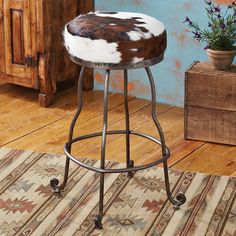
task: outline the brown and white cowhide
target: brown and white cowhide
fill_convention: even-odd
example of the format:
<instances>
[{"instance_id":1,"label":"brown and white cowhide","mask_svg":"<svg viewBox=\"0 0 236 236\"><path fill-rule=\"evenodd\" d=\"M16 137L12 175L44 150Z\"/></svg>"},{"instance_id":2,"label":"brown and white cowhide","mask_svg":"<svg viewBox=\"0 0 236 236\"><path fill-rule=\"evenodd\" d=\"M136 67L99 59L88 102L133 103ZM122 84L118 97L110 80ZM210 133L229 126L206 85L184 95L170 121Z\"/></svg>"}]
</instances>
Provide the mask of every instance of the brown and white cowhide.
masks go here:
<instances>
[{"instance_id":1,"label":"brown and white cowhide","mask_svg":"<svg viewBox=\"0 0 236 236\"><path fill-rule=\"evenodd\" d=\"M155 58L163 54L166 48L166 32L163 24L155 18L140 13L120 12L90 12L90 13L76 17L65 26L64 33L64 39L66 48L71 55L83 60L95 63L111 63L116 64L123 63L135 63Z\"/></svg>"}]
</instances>

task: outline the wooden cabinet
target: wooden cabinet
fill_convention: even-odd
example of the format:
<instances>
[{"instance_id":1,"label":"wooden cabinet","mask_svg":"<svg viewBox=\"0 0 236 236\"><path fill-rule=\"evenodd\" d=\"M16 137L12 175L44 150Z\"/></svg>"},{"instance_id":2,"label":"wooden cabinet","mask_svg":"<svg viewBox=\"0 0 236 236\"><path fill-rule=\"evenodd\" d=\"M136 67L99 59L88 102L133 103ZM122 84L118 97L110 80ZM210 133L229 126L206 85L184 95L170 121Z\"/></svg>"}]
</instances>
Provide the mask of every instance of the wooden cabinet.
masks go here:
<instances>
[{"instance_id":1,"label":"wooden cabinet","mask_svg":"<svg viewBox=\"0 0 236 236\"><path fill-rule=\"evenodd\" d=\"M228 71L215 70L208 62L196 62L186 71L185 90L185 138L190 139L235 145L236 145L236 66L232 66Z\"/></svg>"},{"instance_id":2,"label":"wooden cabinet","mask_svg":"<svg viewBox=\"0 0 236 236\"><path fill-rule=\"evenodd\" d=\"M53 95L56 91L56 84L60 81L77 77L80 68L72 63L63 45L63 40L62 33L64 25L78 14L87 12L94 9L94 5L93 0L0 0L0 79L9 82L37 89L39 90L39 97L40 105L45 107L51 104L53 100ZM87 71L86 78L84 86L88 88L92 88L93 80L91 71Z\"/></svg>"}]
</instances>

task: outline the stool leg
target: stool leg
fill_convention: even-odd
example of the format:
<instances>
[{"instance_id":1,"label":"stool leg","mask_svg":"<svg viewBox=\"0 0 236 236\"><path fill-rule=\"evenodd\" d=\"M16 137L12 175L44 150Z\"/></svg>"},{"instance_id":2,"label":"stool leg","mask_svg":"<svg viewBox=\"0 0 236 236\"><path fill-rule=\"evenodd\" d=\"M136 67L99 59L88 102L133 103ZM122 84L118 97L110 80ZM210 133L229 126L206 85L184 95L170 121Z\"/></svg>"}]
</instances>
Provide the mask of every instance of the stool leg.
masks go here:
<instances>
[{"instance_id":1,"label":"stool leg","mask_svg":"<svg viewBox=\"0 0 236 236\"><path fill-rule=\"evenodd\" d=\"M132 160L130 160L130 125L129 114L128 97L128 71L126 70L124 70L124 99L125 113L125 117L126 135L126 164L127 168L132 167L134 167L134 161ZM133 178L134 172L128 172L128 175Z\"/></svg>"},{"instance_id":2,"label":"stool leg","mask_svg":"<svg viewBox=\"0 0 236 236\"><path fill-rule=\"evenodd\" d=\"M100 167L101 169L105 169L105 161L106 141L107 131L108 111L108 96L109 84L110 74L110 70L107 70L106 73L105 83L104 92L104 103L103 122L102 138L101 149L101 163ZM104 212L103 213L104 201L104 173L100 173L100 183L99 202L99 213L95 218L95 227L99 229L102 229L102 220Z\"/></svg>"},{"instance_id":3,"label":"stool leg","mask_svg":"<svg viewBox=\"0 0 236 236\"><path fill-rule=\"evenodd\" d=\"M152 107L151 111L152 115L152 118L156 126L159 133L160 137L162 152L163 157L167 155L164 134L159 122L158 121L156 115L156 93L154 80L150 69L149 67L145 67L146 71L147 72L150 83L152 100ZM167 159L163 161L164 170L165 182L166 190L169 201L173 204L175 209L178 209L180 206L181 205L185 203L186 199L185 195L183 193L179 193L176 195L176 199L173 199L171 195L169 179L168 168Z\"/></svg>"},{"instance_id":4,"label":"stool leg","mask_svg":"<svg viewBox=\"0 0 236 236\"><path fill-rule=\"evenodd\" d=\"M162 145L161 146L162 150L162 154L164 157L167 153L166 152L166 148L164 134L160 125L160 124L157 119L156 114L157 114L156 109L156 92L154 80L150 69L151 68L147 67L145 68L148 75L149 80L151 89L151 98L152 96L151 103L151 113L153 121L154 122L160 136L160 140Z\"/></svg>"},{"instance_id":5,"label":"stool leg","mask_svg":"<svg viewBox=\"0 0 236 236\"><path fill-rule=\"evenodd\" d=\"M186 196L182 193L181 192L177 193L176 198L177 199L173 199L171 195L169 179L168 168L167 160L166 159L163 163L164 169L165 180L166 190L169 201L173 204L175 209L180 209L178 208L186 202Z\"/></svg>"},{"instance_id":6,"label":"stool leg","mask_svg":"<svg viewBox=\"0 0 236 236\"><path fill-rule=\"evenodd\" d=\"M83 102L82 89L82 85L83 75L85 67L82 67L80 73L80 75L78 81L78 107L75 115L72 121L70 126L69 133L68 144L67 142L69 153L71 153L71 147L72 143L73 135L75 124L78 118L80 113L81 113ZM63 182L59 187L59 181L57 178L53 178L50 182L50 184L53 190L54 190L54 194L60 194L61 190L63 190L67 184L69 171L70 161L69 157L67 155L66 159L65 170L64 174L64 178Z\"/></svg>"}]
</instances>

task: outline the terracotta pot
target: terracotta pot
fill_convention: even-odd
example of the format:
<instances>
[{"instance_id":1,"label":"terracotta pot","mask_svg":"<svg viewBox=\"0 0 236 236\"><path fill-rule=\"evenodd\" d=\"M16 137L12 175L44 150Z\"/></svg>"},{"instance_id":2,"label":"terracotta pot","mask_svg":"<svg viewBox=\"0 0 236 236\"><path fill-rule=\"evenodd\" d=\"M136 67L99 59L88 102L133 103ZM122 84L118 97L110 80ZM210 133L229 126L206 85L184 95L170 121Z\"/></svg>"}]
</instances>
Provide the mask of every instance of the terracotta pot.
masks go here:
<instances>
[{"instance_id":1,"label":"terracotta pot","mask_svg":"<svg viewBox=\"0 0 236 236\"><path fill-rule=\"evenodd\" d=\"M231 65L236 54L236 50L225 51L221 51L217 50L207 49L207 53L209 60L213 66L217 69L223 70L228 69Z\"/></svg>"}]
</instances>

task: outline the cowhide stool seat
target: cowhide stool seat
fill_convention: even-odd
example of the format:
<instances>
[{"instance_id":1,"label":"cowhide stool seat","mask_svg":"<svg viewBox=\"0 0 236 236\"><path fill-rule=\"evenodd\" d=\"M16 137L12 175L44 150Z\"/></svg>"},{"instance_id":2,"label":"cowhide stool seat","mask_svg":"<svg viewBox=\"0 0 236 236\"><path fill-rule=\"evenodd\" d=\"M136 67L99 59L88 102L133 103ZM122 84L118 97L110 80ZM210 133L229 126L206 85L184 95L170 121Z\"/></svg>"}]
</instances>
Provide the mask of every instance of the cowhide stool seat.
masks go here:
<instances>
[{"instance_id":1,"label":"cowhide stool seat","mask_svg":"<svg viewBox=\"0 0 236 236\"><path fill-rule=\"evenodd\" d=\"M171 195L168 173L168 167L167 163L170 153L165 143L164 135L156 115L156 96L155 85L153 77L149 67L162 61L167 41L165 27L161 22L152 17L143 14L123 12L92 12L88 14L81 15L74 19L65 26L64 35L65 45L73 61L82 66L78 83L78 109L72 121L69 133L69 139L64 148L66 156L65 174L63 183L59 186L59 180L54 178L50 183L55 193L58 194L65 188L68 178L70 160L87 169L100 173L99 213L95 218L95 226L102 229L102 220L104 213L103 207L104 191L104 175L107 173L118 173L127 172L130 179L136 171L154 166L163 162L166 190L168 198L177 210L186 200L184 193L178 193L174 200ZM82 109L82 78L85 67L96 69L106 69L106 74L104 88L104 100L103 129L101 132L93 133L78 137L73 137L74 128L77 120ZM145 68L150 83L152 100L151 103L151 115L160 137L160 140L146 134L131 130L130 129L128 98L128 74L127 69ZM124 97L126 129L107 131L108 105L108 95L110 74L110 70L118 70L124 70ZM130 135L136 135L150 140L161 147L162 153L162 157L149 164L139 166L135 165L130 156ZM106 136L114 134L124 134L126 137L126 168L120 169L106 169L105 162ZM92 166L82 162L77 158L71 154L72 145L82 140L100 136L102 136L101 147L101 163L100 168Z\"/></svg>"}]
</instances>

